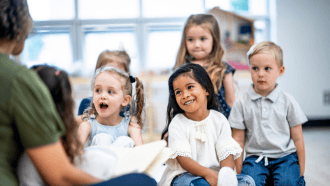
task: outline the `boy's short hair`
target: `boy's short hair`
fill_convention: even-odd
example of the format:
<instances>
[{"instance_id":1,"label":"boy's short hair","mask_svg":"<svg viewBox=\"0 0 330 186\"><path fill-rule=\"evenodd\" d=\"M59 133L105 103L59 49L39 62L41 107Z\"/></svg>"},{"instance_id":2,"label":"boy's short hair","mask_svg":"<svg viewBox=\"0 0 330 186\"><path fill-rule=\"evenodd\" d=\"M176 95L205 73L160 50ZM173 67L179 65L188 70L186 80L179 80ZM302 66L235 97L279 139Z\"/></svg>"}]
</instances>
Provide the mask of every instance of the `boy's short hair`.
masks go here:
<instances>
[{"instance_id":1,"label":"boy's short hair","mask_svg":"<svg viewBox=\"0 0 330 186\"><path fill-rule=\"evenodd\" d=\"M262 53L263 54L268 54L272 55L275 59L276 62L279 67L283 66L283 52L281 48L281 47L270 41L264 41L262 42L261 42L252 46L247 53L248 60L249 64L249 66L251 66L251 62L250 60L252 56Z\"/></svg>"}]
</instances>

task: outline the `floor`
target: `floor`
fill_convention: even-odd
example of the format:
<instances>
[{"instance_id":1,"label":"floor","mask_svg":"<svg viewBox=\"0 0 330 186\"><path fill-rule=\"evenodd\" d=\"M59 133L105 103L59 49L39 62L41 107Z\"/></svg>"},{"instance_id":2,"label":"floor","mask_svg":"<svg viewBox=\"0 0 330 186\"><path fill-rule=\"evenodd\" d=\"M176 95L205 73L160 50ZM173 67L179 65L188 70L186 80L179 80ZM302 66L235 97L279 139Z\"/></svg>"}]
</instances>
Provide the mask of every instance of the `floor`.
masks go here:
<instances>
[{"instance_id":1,"label":"floor","mask_svg":"<svg viewBox=\"0 0 330 186\"><path fill-rule=\"evenodd\" d=\"M329 160L330 154L330 128L329 123L327 127L316 126L318 127L307 126L303 128L306 156L306 164L305 175L306 185L315 186L326 186L330 185L330 170L329 172L330 164L330 158Z\"/></svg>"}]
</instances>

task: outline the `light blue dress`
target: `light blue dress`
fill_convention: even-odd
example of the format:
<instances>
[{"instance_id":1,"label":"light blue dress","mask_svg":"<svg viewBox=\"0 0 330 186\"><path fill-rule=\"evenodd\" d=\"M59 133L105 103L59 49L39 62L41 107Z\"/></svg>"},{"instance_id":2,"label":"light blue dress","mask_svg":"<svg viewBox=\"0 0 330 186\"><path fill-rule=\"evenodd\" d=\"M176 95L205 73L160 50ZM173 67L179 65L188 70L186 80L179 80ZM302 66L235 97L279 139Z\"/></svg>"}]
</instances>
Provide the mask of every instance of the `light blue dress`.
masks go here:
<instances>
[{"instance_id":1,"label":"light blue dress","mask_svg":"<svg viewBox=\"0 0 330 186\"><path fill-rule=\"evenodd\" d=\"M118 125L114 126L108 126L100 124L95 118L95 115L91 115L89 121L91 125L91 133L89 137L85 146L86 147L97 145L107 145L116 144L116 146L129 147L134 147L135 144L133 140L129 137L128 130L128 126L130 121L130 117L124 117L120 123Z\"/></svg>"}]
</instances>

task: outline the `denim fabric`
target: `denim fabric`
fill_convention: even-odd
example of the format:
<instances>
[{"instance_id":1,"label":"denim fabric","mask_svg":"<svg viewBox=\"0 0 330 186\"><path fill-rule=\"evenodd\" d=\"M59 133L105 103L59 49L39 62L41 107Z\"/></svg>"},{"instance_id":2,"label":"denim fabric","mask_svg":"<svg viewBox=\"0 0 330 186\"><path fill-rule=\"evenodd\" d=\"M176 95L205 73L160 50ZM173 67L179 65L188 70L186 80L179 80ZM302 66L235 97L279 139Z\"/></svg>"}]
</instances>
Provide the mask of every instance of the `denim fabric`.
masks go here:
<instances>
[{"instance_id":1,"label":"denim fabric","mask_svg":"<svg viewBox=\"0 0 330 186\"><path fill-rule=\"evenodd\" d=\"M269 165L265 166L265 159L262 159L259 163L254 162L260 157L256 156L250 156L245 159L241 173L249 175L253 178L257 186L276 185L274 186L281 185L294 186L301 185L305 185L304 177L300 177L300 167L299 169L297 154L293 153L278 159L268 158L268 164Z\"/></svg>"},{"instance_id":2,"label":"denim fabric","mask_svg":"<svg viewBox=\"0 0 330 186\"><path fill-rule=\"evenodd\" d=\"M248 175L242 174L238 174L240 175L237 175L238 182L238 186L256 186L256 185L252 177Z\"/></svg>"},{"instance_id":3,"label":"denim fabric","mask_svg":"<svg viewBox=\"0 0 330 186\"><path fill-rule=\"evenodd\" d=\"M198 176L195 176L188 172L187 172L177 176L172 180L171 186L210 186L208 182L202 177ZM255 183L251 176L241 174L239 175L237 175L238 182L238 186L255 186Z\"/></svg>"},{"instance_id":4,"label":"denim fabric","mask_svg":"<svg viewBox=\"0 0 330 186\"><path fill-rule=\"evenodd\" d=\"M157 182L152 178L144 174L132 173L133 174L129 174L125 175L115 178L99 183L91 185L92 186L133 186L131 185L138 186L157 186Z\"/></svg>"}]
</instances>

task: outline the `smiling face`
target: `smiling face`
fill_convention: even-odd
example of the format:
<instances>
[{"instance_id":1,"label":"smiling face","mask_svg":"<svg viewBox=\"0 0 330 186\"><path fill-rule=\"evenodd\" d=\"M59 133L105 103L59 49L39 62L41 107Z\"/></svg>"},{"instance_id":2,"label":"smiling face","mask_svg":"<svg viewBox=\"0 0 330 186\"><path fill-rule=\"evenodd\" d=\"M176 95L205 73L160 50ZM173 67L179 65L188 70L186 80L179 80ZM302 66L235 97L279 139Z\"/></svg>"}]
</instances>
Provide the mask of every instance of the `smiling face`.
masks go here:
<instances>
[{"instance_id":1,"label":"smiling face","mask_svg":"<svg viewBox=\"0 0 330 186\"><path fill-rule=\"evenodd\" d=\"M187 29L186 36L186 44L188 53L192 56L193 56L194 60L204 60L209 56L212 51L213 45L213 38L209 30L201 26L191 26L191 27ZM201 65L204 66L205 64Z\"/></svg>"},{"instance_id":2,"label":"smiling face","mask_svg":"<svg viewBox=\"0 0 330 186\"><path fill-rule=\"evenodd\" d=\"M187 75L188 74L184 74L179 76L173 81L173 87L176 101L181 109L185 112L184 114L190 119L197 121L199 121L205 119L208 115L209 111L207 109L207 96L209 95L207 91L196 81L192 78Z\"/></svg>"},{"instance_id":3,"label":"smiling face","mask_svg":"<svg viewBox=\"0 0 330 186\"><path fill-rule=\"evenodd\" d=\"M126 106L129 102L131 97L128 95L124 95L124 93L122 89L122 84L120 76L116 74L107 72L102 72L96 77L94 85L93 96L93 102L95 107L98 114L98 118L96 119L100 119L107 118L115 116L119 116L119 113L122 107Z\"/></svg>"},{"instance_id":4,"label":"smiling face","mask_svg":"<svg viewBox=\"0 0 330 186\"><path fill-rule=\"evenodd\" d=\"M275 58L272 55L268 54L261 53L255 55L250 58L251 64L250 70L254 86L254 90L260 95L264 97L266 97L275 87L277 78L283 74L285 70L284 66L279 66L276 62Z\"/></svg>"}]
</instances>

